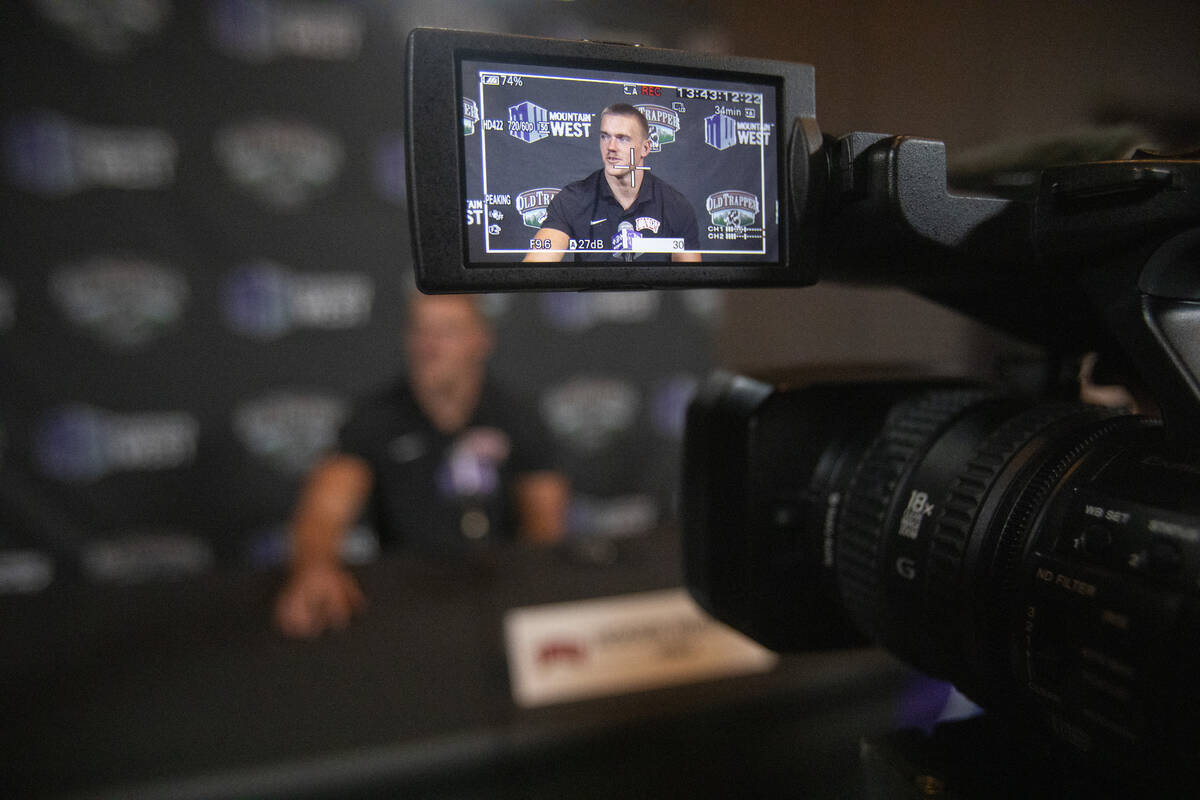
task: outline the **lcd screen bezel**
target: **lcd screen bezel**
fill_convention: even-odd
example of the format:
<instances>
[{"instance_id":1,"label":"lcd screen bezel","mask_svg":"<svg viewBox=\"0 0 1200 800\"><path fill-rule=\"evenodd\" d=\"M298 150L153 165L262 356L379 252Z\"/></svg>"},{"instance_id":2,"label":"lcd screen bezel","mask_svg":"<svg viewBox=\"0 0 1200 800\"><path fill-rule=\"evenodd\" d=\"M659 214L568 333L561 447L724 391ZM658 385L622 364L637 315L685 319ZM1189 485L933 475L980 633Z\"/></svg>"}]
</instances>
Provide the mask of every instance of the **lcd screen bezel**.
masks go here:
<instances>
[{"instance_id":1,"label":"lcd screen bezel","mask_svg":"<svg viewBox=\"0 0 1200 800\"><path fill-rule=\"evenodd\" d=\"M788 145L782 138L795 119L815 119L814 72L808 65L644 48L624 45L418 28L410 33L407 56L407 127L406 148L409 209L417 283L421 290L435 292L541 289L624 289L653 287L807 285L816 280L810 245L797 224ZM468 263L462 115L461 65L464 60L512 63L545 69L564 67L651 75L682 80L721 80L774 86L776 98L775 152L778 175L779 225L779 263L697 263L582 265L570 263Z\"/></svg>"}]
</instances>

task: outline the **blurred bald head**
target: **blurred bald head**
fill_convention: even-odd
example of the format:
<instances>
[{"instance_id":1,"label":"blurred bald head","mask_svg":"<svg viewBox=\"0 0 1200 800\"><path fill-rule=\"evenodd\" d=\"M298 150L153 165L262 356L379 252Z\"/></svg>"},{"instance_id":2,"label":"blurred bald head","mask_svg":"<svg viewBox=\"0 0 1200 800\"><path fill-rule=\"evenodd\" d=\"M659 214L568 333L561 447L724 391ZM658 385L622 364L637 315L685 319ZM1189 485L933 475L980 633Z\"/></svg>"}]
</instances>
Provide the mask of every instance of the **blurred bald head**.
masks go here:
<instances>
[{"instance_id":1,"label":"blurred bald head","mask_svg":"<svg viewBox=\"0 0 1200 800\"><path fill-rule=\"evenodd\" d=\"M474 295L435 295L413 294L409 300L405 345L410 380L419 391L441 391L460 382L475 383L480 381L493 346L491 329Z\"/></svg>"}]
</instances>

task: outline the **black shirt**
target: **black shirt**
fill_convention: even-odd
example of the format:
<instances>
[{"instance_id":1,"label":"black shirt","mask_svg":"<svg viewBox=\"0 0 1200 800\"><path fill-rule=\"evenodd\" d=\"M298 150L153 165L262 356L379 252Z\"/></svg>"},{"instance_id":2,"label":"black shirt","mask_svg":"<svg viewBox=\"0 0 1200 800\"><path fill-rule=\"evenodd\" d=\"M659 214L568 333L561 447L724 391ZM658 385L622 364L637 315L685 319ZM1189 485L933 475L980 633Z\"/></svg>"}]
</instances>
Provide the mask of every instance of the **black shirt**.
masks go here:
<instances>
[{"instance_id":1,"label":"black shirt","mask_svg":"<svg viewBox=\"0 0 1200 800\"><path fill-rule=\"evenodd\" d=\"M602 168L583 179L564 186L550 202L542 227L551 228L564 232L577 243L586 243L575 250L576 259L586 261L610 261L623 259L621 254L589 252L596 250L628 249L627 243L622 242L620 223L628 221L626 240L631 236L645 236L665 238L683 238L685 250L699 250L699 237L694 209L682 194L649 171L640 172L638 178L641 182L636 200L628 210L624 209L613 195ZM642 263L662 263L670 260L670 253L631 253L624 259Z\"/></svg>"},{"instance_id":2,"label":"black shirt","mask_svg":"<svg viewBox=\"0 0 1200 800\"><path fill-rule=\"evenodd\" d=\"M488 378L475 411L462 431L449 435L437 429L418 406L407 382L402 380L385 391L358 403L339 434L339 451L365 459L375 475L370 506L381 543L430 552L456 551L477 542L513 539L515 528L511 494L514 478L521 473L557 469L550 443L531 406L517 403Z\"/></svg>"}]
</instances>

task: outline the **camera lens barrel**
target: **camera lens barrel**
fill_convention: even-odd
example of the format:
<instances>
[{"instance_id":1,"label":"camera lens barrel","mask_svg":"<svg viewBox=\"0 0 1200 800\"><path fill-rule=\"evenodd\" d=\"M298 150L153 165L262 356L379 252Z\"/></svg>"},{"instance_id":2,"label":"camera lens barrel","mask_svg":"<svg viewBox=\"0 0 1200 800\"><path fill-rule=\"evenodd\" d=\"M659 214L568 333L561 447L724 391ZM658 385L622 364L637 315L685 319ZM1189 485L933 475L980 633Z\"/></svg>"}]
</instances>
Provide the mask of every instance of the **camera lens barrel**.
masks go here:
<instances>
[{"instance_id":1,"label":"camera lens barrel","mask_svg":"<svg viewBox=\"0 0 1200 800\"><path fill-rule=\"evenodd\" d=\"M851 627L932 675L947 679L989 710L1029 723L1098 761L1199 773L1200 755L1200 451L1169 442L1154 420L1081 404L1035 404L974 386L943 383L822 384L770 391L762 384L726 380L693 404L685 447L685 566L692 591L712 613L779 650L804 650L850 642L833 627Z\"/></svg>"},{"instance_id":2,"label":"camera lens barrel","mask_svg":"<svg viewBox=\"0 0 1200 800\"><path fill-rule=\"evenodd\" d=\"M928 493L933 484L952 480L962 455L962 444L970 440L957 431L969 411L991 403L992 396L984 391L966 388L931 390L897 403L879 433L863 455L846 489L836 544L838 586L842 601L858 627L875 640L888 645L918 635L926 568L928 536L919 533L940 506ZM896 636L901 627L909 634ZM881 536L881 531L891 531L893 535Z\"/></svg>"},{"instance_id":3,"label":"camera lens barrel","mask_svg":"<svg viewBox=\"0 0 1200 800\"><path fill-rule=\"evenodd\" d=\"M854 623L871 638L927 672L950 680L984 706L1042 720L1045 728L1081 752L1124 758L1129 752L1171 754L1172 763L1198 758L1195 717L1176 714L1175 703L1198 710L1193 679L1173 680L1198 635L1182 627L1200 597L1197 581L1200 555L1200 461L1194 453L1170 453L1156 421L1078 404L1032 406L974 389L929 388L897 402L861 458L841 500L835 548L838 597Z\"/></svg>"}]
</instances>

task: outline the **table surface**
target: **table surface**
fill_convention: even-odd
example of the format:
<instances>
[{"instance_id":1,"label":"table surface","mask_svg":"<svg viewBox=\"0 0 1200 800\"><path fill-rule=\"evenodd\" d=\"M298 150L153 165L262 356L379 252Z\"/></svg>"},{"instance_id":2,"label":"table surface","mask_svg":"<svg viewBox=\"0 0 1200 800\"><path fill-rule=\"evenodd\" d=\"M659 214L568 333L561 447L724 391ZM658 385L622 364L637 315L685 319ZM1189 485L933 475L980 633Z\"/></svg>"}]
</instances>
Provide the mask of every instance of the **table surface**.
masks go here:
<instances>
[{"instance_id":1,"label":"table surface","mask_svg":"<svg viewBox=\"0 0 1200 800\"><path fill-rule=\"evenodd\" d=\"M532 709L516 708L509 693L500 621L508 608L680 586L679 542L670 531L622 543L612 564L600 564L570 549L501 551L453 562L395 555L356 570L371 606L351 627L310 642L287 640L272 630L268 613L282 576L268 573L218 573L190 580L125 587L63 586L36 596L0 600L0 681L0 783L29 795L150 797L385 796L404 786L406 797L583 796L581 786L607 797L660 781L673 791L689 784L692 796L727 796L732 782L827 780L826 772L844 773L859 736L887 729L896 695L912 674L880 651L864 650L787 657L770 673Z\"/></svg>"}]
</instances>

